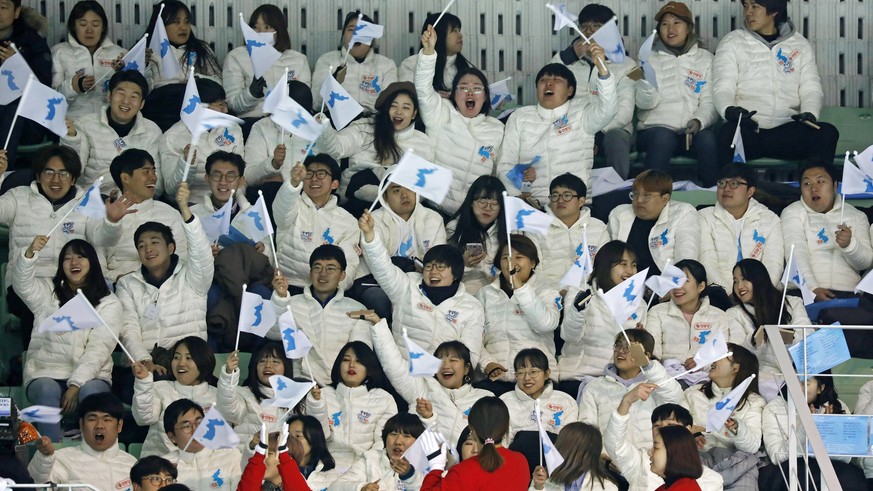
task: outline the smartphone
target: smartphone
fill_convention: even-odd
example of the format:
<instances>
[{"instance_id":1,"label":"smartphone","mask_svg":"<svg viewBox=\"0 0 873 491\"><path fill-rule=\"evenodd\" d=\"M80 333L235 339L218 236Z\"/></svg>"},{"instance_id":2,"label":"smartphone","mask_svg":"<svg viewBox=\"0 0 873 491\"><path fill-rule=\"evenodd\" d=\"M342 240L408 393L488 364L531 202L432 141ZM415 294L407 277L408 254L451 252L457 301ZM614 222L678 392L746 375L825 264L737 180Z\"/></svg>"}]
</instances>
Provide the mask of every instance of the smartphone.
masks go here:
<instances>
[{"instance_id":1,"label":"smartphone","mask_svg":"<svg viewBox=\"0 0 873 491\"><path fill-rule=\"evenodd\" d=\"M649 365L650 361L646 355L643 346L639 343L632 342L630 346L630 353L635 363L639 366L644 367Z\"/></svg>"},{"instance_id":2,"label":"smartphone","mask_svg":"<svg viewBox=\"0 0 873 491\"><path fill-rule=\"evenodd\" d=\"M528 181L523 181L525 182L522 182L521 192L524 193L531 193L532 187L532 183Z\"/></svg>"},{"instance_id":3,"label":"smartphone","mask_svg":"<svg viewBox=\"0 0 873 491\"><path fill-rule=\"evenodd\" d=\"M472 256L478 256L484 254L484 246L480 243L467 243L465 246L465 251L468 252Z\"/></svg>"},{"instance_id":4,"label":"smartphone","mask_svg":"<svg viewBox=\"0 0 873 491\"><path fill-rule=\"evenodd\" d=\"M636 67L626 74L628 75L627 76L630 80L637 81L643 78L644 73L641 67Z\"/></svg>"}]
</instances>

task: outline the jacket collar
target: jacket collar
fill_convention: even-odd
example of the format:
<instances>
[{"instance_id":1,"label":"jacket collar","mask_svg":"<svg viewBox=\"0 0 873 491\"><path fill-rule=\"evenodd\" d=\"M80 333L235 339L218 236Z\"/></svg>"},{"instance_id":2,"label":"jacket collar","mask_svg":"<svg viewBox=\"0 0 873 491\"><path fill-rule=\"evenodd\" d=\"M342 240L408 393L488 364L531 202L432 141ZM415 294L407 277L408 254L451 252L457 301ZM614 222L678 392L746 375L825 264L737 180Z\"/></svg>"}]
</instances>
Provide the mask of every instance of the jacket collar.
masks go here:
<instances>
[{"instance_id":1,"label":"jacket collar","mask_svg":"<svg viewBox=\"0 0 873 491\"><path fill-rule=\"evenodd\" d=\"M95 450L87 444L83 438L80 445L80 448L83 453L97 460L104 461L113 459L120 451L117 440L110 448L104 451L99 451Z\"/></svg>"},{"instance_id":2,"label":"jacket collar","mask_svg":"<svg viewBox=\"0 0 873 491\"><path fill-rule=\"evenodd\" d=\"M563 104L553 109L546 109L538 104L535 106L537 114L545 121L552 122L561 118L567 115L569 111L569 109L572 99L570 99Z\"/></svg>"}]
</instances>

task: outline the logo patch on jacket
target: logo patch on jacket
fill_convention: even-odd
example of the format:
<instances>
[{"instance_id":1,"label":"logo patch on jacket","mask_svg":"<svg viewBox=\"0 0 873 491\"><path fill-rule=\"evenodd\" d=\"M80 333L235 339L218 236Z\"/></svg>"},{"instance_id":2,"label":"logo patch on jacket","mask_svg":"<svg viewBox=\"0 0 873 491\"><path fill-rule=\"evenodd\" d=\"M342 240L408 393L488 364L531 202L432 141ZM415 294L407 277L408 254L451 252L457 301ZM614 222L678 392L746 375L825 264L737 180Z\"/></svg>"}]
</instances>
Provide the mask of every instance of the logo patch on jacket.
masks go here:
<instances>
[{"instance_id":1,"label":"logo patch on jacket","mask_svg":"<svg viewBox=\"0 0 873 491\"><path fill-rule=\"evenodd\" d=\"M362 410L357 416L357 418L361 423L365 424L369 423L369 420L371 416L371 413Z\"/></svg>"},{"instance_id":2,"label":"logo patch on jacket","mask_svg":"<svg viewBox=\"0 0 873 491\"><path fill-rule=\"evenodd\" d=\"M433 307L424 302L419 302L417 305L418 308L422 310L427 312L431 312L433 311Z\"/></svg>"},{"instance_id":3,"label":"logo patch on jacket","mask_svg":"<svg viewBox=\"0 0 873 491\"><path fill-rule=\"evenodd\" d=\"M268 413L263 413L263 412L259 414L259 418L262 422L267 423L272 423L276 421L276 416Z\"/></svg>"},{"instance_id":4,"label":"logo patch on jacket","mask_svg":"<svg viewBox=\"0 0 873 491\"><path fill-rule=\"evenodd\" d=\"M71 221L67 222L64 222L62 226L62 232L65 234L70 234L75 233L74 226L75 222Z\"/></svg>"},{"instance_id":5,"label":"logo patch on jacket","mask_svg":"<svg viewBox=\"0 0 873 491\"><path fill-rule=\"evenodd\" d=\"M478 154L481 158L481 162L485 162L486 160L493 159L493 155L494 146L480 146L479 151L478 149Z\"/></svg>"},{"instance_id":6,"label":"logo patch on jacket","mask_svg":"<svg viewBox=\"0 0 873 491\"><path fill-rule=\"evenodd\" d=\"M130 479L124 479L120 481L118 481L115 485L115 489L120 490L124 489L128 489L130 488L132 484Z\"/></svg>"},{"instance_id":7,"label":"logo patch on jacket","mask_svg":"<svg viewBox=\"0 0 873 491\"><path fill-rule=\"evenodd\" d=\"M373 77L373 76L364 75L361 77L361 81L359 85L359 89L368 94L373 95L379 94L382 90L379 80L378 76Z\"/></svg>"},{"instance_id":8,"label":"logo patch on jacket","mask_svg":"<svg viewBox=\"0 0 873 491\"><path fill-rule=\"evenodd\" d=\"M304 242L311 242L312 240L312 235L313 235L311 231L302 231L300 234L300 240Z\"/></svg>"},{"instance_id":9,"label":"logo patch on jacket","mask_svg":"<svg viewBox=\"0 0 873 491\"><path fill-rule=\"evenodd\" d=\"M795 49L790 53L786 54L781 47L777 50L776 56L777 64L782 67L784 73L789 74L794 73L795 69L793 62L800 55L799 51Z\"/></svg>"},{"instance_id":10,"label":"logo patch on jacket","mask_svg":"<svg viewBox=\"0 0 873 491\"><path fill-rule=\"evenodd\" d=\"M826 244L830 241L827 235L826 230L823 226L822 228L817 234L818 239L817 242L819 244Z\"/></svg>"},{"instance_id":11,"label":"logo patch on jacket","mask_svg":"<svg viewBox=\"0 0 873 491\"><path fill-rule=\"evenodd\" d=\"M707 343L707 338L711 333L711 323L698 323L693 326L699 332L691 339L701 345Z\"/></svg>"},{"instance_id":12,"label":"logo patch on jacket","mask_svg":"<svg viewBox=\"0 0 873 491\"><path fill-rule=\"evenodd\" d=\"M118 153L124 152L123 151L127 145L123 138L118 138L113 142L116 149Z\"/></svg>"},{"instance_id":13,"label":"logo patch on jacket","mask_svg":"<svg viewBox=\"0 0 873 491\"><path fill-rule=\"evenodd\" d=\"M329 423L331 427L339 427L341 424L341 420L342 410L331 414Z\"/></svg>"},{"instance_id":14,"label":"logo patch on jacket","mask_svg":"<svg viewBox=\"0 0 873 491\"><path fill-rule=\"evenodd\" d=\"M670 242L668 238L669 228L666 228L661 234L654 238L650 239L650 249L654 249L659 247L666 246Z\"/></svg>"},{"instance_id":15,"label":"logo patch on jacket","mask_svg":"<svg viewBox=\"0 0 873 491\"><path fill-rule=\"evenodd\" d=\"M219 467L212 476L213 483L212 481L211 487L215 488L218 487L222 487L224 483L224 479L220 476L221 470Z\"/></svg>"},{"instance_id":16,"label":"logo patch on jacket","mask_svg":"<svg viewBox=\"0 0 873 491\"><path fill-rule=\"evenodd\" d=\"M452 310L450 310L446 313L445 318L446 320L453 324L457 324L457 319L459 315L459 312Z\"/></svg>"},{"instance_id":17,"label":"logo patch on jacket","mask_svg":"<svg viewBox=\"0 0 873 491\"><path fill-rule=\"evenodd\" d=\"M221 146L227 146L231 145L235 143L235 137L230 134L230 128L225 127L223 133L216 137L215 140L216 145Z\"/></svg>"},{"instance_id":18,"label":"logo patch on jacket","mask_svg":"<svg viewBox=\"0 0 873 491\"><path fill-rule=\"evenodd\" d=\"M562 135L572 130L572 126L569 122L567 114L556 120L552 124L556 131L557 135Z\"/></svg>"}]
</instances>

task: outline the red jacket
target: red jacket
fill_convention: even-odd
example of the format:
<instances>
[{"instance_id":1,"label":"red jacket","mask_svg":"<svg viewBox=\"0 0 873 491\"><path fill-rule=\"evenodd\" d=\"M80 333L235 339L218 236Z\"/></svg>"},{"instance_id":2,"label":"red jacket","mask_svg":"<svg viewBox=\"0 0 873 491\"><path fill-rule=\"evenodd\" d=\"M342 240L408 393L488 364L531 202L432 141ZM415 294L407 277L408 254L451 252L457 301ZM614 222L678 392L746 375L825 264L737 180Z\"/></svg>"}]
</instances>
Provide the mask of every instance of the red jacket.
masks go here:
<instances>
[{"instance_id":1,"label":"red jacket","mask_svg":"<svg viewBox=\"0 0 873 491\"><path fill-rule=\"evenodd\" d=\"M301 473L295 460L290 457L288 453L283 451L279 453L279 464L278 468L282 481L282 488L286 491L310 491L307 482ZM266 470L265 459L265 455L256 452L250 459L244 470L236 491L260 491Z\"/></svg>"},{"instance_id":2,"label":"red jacket","mask_svg":"<svg viewBox=\"0 0 873 491\"><path fill-rule=\"evenodd\" d=\"M506 491L527 491L530 480L529 468L527 461L523 454L498 447L498 451L505 461L499 468L492 473L485 472L480 465L477 456L472 457L456 465L449 470L445 477L442 477L442 472L438 470L431 471L425 478L420 491L438 490L457 491L495 490Z\"/></svg>"},{"instance_id":3,"label":"red jacket","mask_svg":"<svg viewBox=\"0 0 873 491\"><path fill-rule=\"evenodd\" d=\"M701 491L700 487L695 479L687 478L681 478L668 488L667 489L666 484L660 486L656 491Z\"/></svg>"}]
</instances>

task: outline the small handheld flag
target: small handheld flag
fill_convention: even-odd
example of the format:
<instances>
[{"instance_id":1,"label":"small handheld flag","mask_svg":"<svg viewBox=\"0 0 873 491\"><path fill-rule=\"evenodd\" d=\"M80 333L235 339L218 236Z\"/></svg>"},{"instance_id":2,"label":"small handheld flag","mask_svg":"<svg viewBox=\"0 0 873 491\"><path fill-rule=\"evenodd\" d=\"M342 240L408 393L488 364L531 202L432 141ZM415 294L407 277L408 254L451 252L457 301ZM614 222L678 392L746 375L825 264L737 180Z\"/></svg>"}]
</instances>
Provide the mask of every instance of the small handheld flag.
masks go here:
<instances>
[{"instance_id":1,"label":"small handheld flag","mask_svg":"<svg viewBox=\"0 0 873 491\"><path fill-rule=\"evenodd\" d=\"M509 77L493 83L489 85L489 90L491 97L491 104L492 108L496 108L505 101L511 101L513 98L508 86L508 82L512 79Z\"/></svg>"},{"instance_id":2,"label":"small handheld flag","mask_svg":"<svg viewBox=\"0 0 873 491\"><path fill-rule=\"evenodd\" d=\"M420 376L429 377L435 375L441 366L442 361L426 351L408 337L407 329L403 327L403 338L407 347L409 360L409 373L413 376Z\"/></svg>"},{"instance_id":3,"label":"small handheld flag","mask_svg":"<svg viewBox=\"0 0 873 491\"><path fill-rule=\"evenodd\" d=\"M438 204L442 203L450 189L452 178L452 171L439 165L434 164L415 154L408 148L387 179L404 187Z\"/></svg>"},{"instance_id":4,"label":"small handheld flag","mask_svg":"<svg viewBox=\"0 0 873 491\"><path fill-rule=\"evenodd\" d=\"M840 191L843 196L850 194L873 193L873 176L868 175L858 167L856 167L850 160L846 151L843 167L840 185L841 187Z\"/></svg>"},{"instance_id":5,"label":"small handheld flag","mask_svg":"<svg viewBox=\"0 0 873 491\"><path fill-rule=\"evenodd\" d=\"M660 297L664 297L672 290L676 288L681 288L687 281L687 276L685 272L673 265L668 264L661 273L660 275L650 277L645 281L645 285L647 286Z\"/></svg>"},{"instance_id":6,"label":"small handheld flag","mask_svg":"<svg viewBox=\"0 0 873 491\"><path fill-rule=\"evenodd\" d=\"M546 7L553 11L554 17L553 30L556 32L567 26L575 27L578 19L578 16L567 11L566 4L562 3L556 5L547 3Z\"/></svg>"},{"instance_id":7,"label":"small handheld flag","mask_svg":"<svg viewBox=\"0 0 873 491\"><path fill-rule=\"evenodd\" d=\"M161 66L161 73L164 79L172 79L179 75L182 71L181 67L178 60L174 58L170 42L167 35L163 20L161 16L165 6L163 2L161 4L154 30L151 36L151 40L149 46L153 53L158 56Z\"/></svg>"},{"instance_id":8,"label":"small handheld flag","mask_svg":"<svg viewBox=\"0 0 873 491\"><path fill-rule=\"evenodd\" d=\"M384 32L384 26L368 22L363 19L361 14L359 14L355 30L349 42L348 49L349 50L357 43L368 45L372 44L373 40L381 38Z\"/></svg>"},{"instance_id":9,"label":"small handheld flag","mask_svg":"<svg viewBox=\"0 0 873 491\"><path fill-rule=\"evenodd\" d=\"M815 301L815 295L806 285L806 281L802 274L799 270L794 252L794 246L792 245L789 259L782 277L781 282L787 291L790 281L800 289L803 300L805 306L811 304ZM781 308L780 310L779 323L781 325Z\"/></svg>"},{"instance_id":10,"label":"small handheld flag","mask_svg":"<svg viewBox=\"0 0 873 491\"><path fill-rule=\"evenodd\" d=\"M231 223L233 229L255 242L259 242L270 236L275 232L267 210L263 197L259 197L255 204L245 211L240 211L233 219Z\"/></svg>"},{"instance_id":11,"label":"small handheld flag","mask_svg":"<svg viewBox=\"0 0 873 491\"><path fill-rule=\"evenodd\" d=\"M29 66L22 55L16 51L14 55L7 59L0 67L0 105L7 105L22 96L25 87L29 78L33 73Z\"/></svg>"},{"instance_id":12,"label":"small handheld flag","mask_svg":"<svg viewBox=\"0 0 873 491\"><path fill-rule=\"evenodd\" d=\"M734 150L732 162L739 163L747 163L741 132L741 126L742 114L738 117L736 129L731 146Z\"/></svg>"},{"instance_id":13,"label":"small handheld flag","mask_svg":"<svg viewBox=\"0 0 873 491\"><path fill-rule=\"evenodd\" d=\"M16 112L15 117L21 116L36 122L61 137L67 136L67 129L65 120L68 104L64 96L41 83L31 74L28 79ZM10 135L14 125L14 119L10 130ZM8 139L4 148L8 145Z\"/></svg>"},{"instance_id":14,"label":"small handheld flag","mask_svg":"<svg viewBox=\"0 0 873 491\"><path fill-rule=\"evenodd\" d=\"M255 78L259 78L281 58L282 54L274 48L275 38L275 33L271 32L259 33L252 29L244 19L243 15L240 11L239 16L240 26L242 30L248 54L252 63Z\"/></svg>"},{"instance_id":15,"label":"small handheld flag","mask_svg":"<svg viewBox=\"0 0 873 491\"><path fill-rule=\"evenodd\" d=\"M704 343L700 345L699 349L693 358L697 367L701 368L714 362L724 357L728 354L728 349L726 340L720 327L710 332L706 338ZM705 340L701 334L701 343Z\"/></svg>"},{"instance_id":16,"label":"small handheld flag","mask_svg":"<svg viewBox=\"0 0 873 491\"><path fill-rule=\"evenodd\" d=\"M313 346L307 335L301 330L297 326L289 307L288 311L282 314L279 319L280 334L282 339L286 357L292 359L305 358Z\"/></svg>"},{"instance_id":17,"label":"small handheld flag","mask_svg":"<svg viewBox=\"0 0 873 491\"><path fill-rule=\"evenodd\" d=\"M588 244L587 229L587 224L583 224L583 242L577 246L576 251L577 258L571 266L567 273L561 278L560 283L563 286L580 287L586 281L588 277L593 271L593 261L591 257L590 249Z\"/></svg>"},{"instance_id":18,"label":"small handheld flag","mask_svg":"<svg viewBox=\"0 0 873 491\"><path fill-rule=\"evenodd\" d=\"M872 270L866 274L854 289L854 293L857 293L859 291L863 291L867 293L873 294L873 270Z\"/></svg>"},{"instance_id":19,"label":"small handheld flag","mask_svg":"<svg viewBox=\"0 0 873 491\"><path fill-rule=\"evenodd\" d=\"M706 432L719 432L735 410L739 400L743 397L749 386L756 375L753 374L744 380L722 399L718 402L708 411L706 421Z\"/></svg>"},{"instance_id":20,"label":"small handheld flag","mask_svg":"<svg viewBox=\"0 0 873 491\"><path fill-rule=\"evenodd\" d=\"M657 32L655 29L650 36L646 40L640 48L639 53L639 57L646 81L657 90L658 86L656 77L656 73L649 61L652 51L654 40Z\"/></svg>"},{"instance_id":21,"label":"small handheld flag","mask_svg":"<svg viewBox=\"0 0 873 491\"><path fill-rule=\"evenodd\" d=\"M606 56L612 63L622 63L625 59L625 49L622 38L617 25L617 20L615 17L604 24L592 35L592 39L596 41L604 50Z\"/></svg>"},{"instance_id":22,"label":"small handheld flag","mask_svg":"<svg viewBox=\"0 0 873 491\"><path fill-rule=\"evenodd\" d=\"M288 84L287 80L288 76L288 68L286 67L284 76L277 80L276 84L266 93L263 105L263 109L265 113L272 113L281 100L289 97Z\"/></svg>"},{"instance_id":23,"label":"small handheld flag","mask_svg":"<svg viewBox=\"0 0 873 491\"><path fill-rule=\"evenodd\" d=\"M328 75L325 79L320 90L320 94L329 111L336 128L338 131L344 128L360 114L365 110L334 77L330 72Z\"/></svg>"},{"instance_id":24,"label":"small handheld flag","mask_svg":"<svg viewBox=\"0 0 873 491\"><path fill-rule=\"evenodd\" d=\"M230 227L233 204L233 194L229 200L218 210L211 214L203 216L199 219L207 237L212 243L216 243L222 235L227 235L230 231Z\"/></svg>"},{"instance_id":25,"label":"small handheld flag","mask_svg":"<svg viewBox=\"0 0 873 491\"><path fill-rule=\"evenodd\" d=\"M277 321L275 310L271 302L257 294L248 292L244 290L242 294L241 304L238 325L239 332L247 332L263 338L274 325Z\"/></svg>"},{"instance_id":26,"label":"small handheld flag","mask_svg":"<svg viewBox=\"0 0 873 491\"><path fill-rule=\"evenodd\" d=\"M636 311L643 299L643 295L645 287L645 281L648 271L648 267L617 285L604 294L602 290L597 291L609 310L617 324L621 325L630 318L636 319Z\"/></svg>"},{"instance_id":27,"label":"small handheld flag","mask_svg":"<svg viewBox=\"0 0 873 491\"><path fill-rule=\"evenodd\" d=\"M287 377L280 375L273 375L269 377L270 385L274 392L274 397L270 399L266 399L262 401L261 405L267 407L272 407L293 408L304 398L314 385L314 382L297 382Z\"/></svg>"},{"instance_id":28,"label":"small handheld flag","mask_svg":"<svg viewBox=\"0 0 873 491\"><path fill-rule=\"evenodd\" d=\"M542 424L542 413L540 409L540 399L536 399L536 416L541 448L541 454L544 458L549 474L552 474L558 467L564 463L564 459L552 442ZM540 465L543 465L541 460Z\"/></svg>"},{"instance_id":29,"label":"small handheld flag","mask_svg":"<svg viewBox=\"0 0 873 491\"><path fill-rule=\"evenodd\" d=\"M145 74L146 68L146 53L148 34L146 33L122 58L122 70L134 70Z\"/></svg>"},{"instance_id":30,"label":"small handheld flag","mask_svg":"<svg viewBox=\"0 0 873 491\"><path fill-rule=\"evenodd\" d=\"M323 126L315 120L309 112L289 96L279 100L272 109L270 117L275 123L289 132L311 142L317 140L323 130Z\"/></svg>"},{"instance_id":31,"label":"small handheld flag","mask_svg":"<svg viewBox=\"0 0 873 491\"><path fill-rule=\"evenodd\" d=\"M106 207L102 197L99 191L104 176L102 176L88 188L75 208L76 211L87 217L100 219L106 217Z\"/></svg>"},{"instance_id":32,"label":"small handheld flag","mask_svg":"<svg viewBox=\"0 0 873 491\"><path fill-rule=\"evenodd\" d=\"M76 295L62 306L54 313L41 322L38 328L39 332L72 332L91 329L101 326L103 323L102 319L96 313L86 296L79 290Z\"/></svg>"},{"instance_id":33,"label":"small handheld flag","mask_svg":"<svg viewBox=\"0 0 873 491\"><path fill-rule=\"evenodd\" d=\"M235 448L240 442L239 438L231 426L216 408L214 404L205 415L202 421L193 434L192 439L198 441L205 447L209 449L215 450L223 448Z\"/></svg>"},{"instance_id":34,"label":"small handheld flag","mask_svg":"<svg viewBox=\"0 0 873 491\"><path fill-rule=\"evenodd\" d=\"M41 405L33 405L31 406L19 411L19 419L32 423L38 423L57 424L63 419L63 415L61 413L61 408Z\"/></svg>"},{"instance_id":35,"label":"small handheld flag","mask_svg":"<svg viewBox=\"0 0 873 491\"><path fill-rule=\"evenodd\" d=\"M511 197L504 191L503 196L507 232L516 231L528 231L542 234L546 234L553 220L553 217L545 213L535 209L519 198Z\"/></svg>"}]
</instances>

